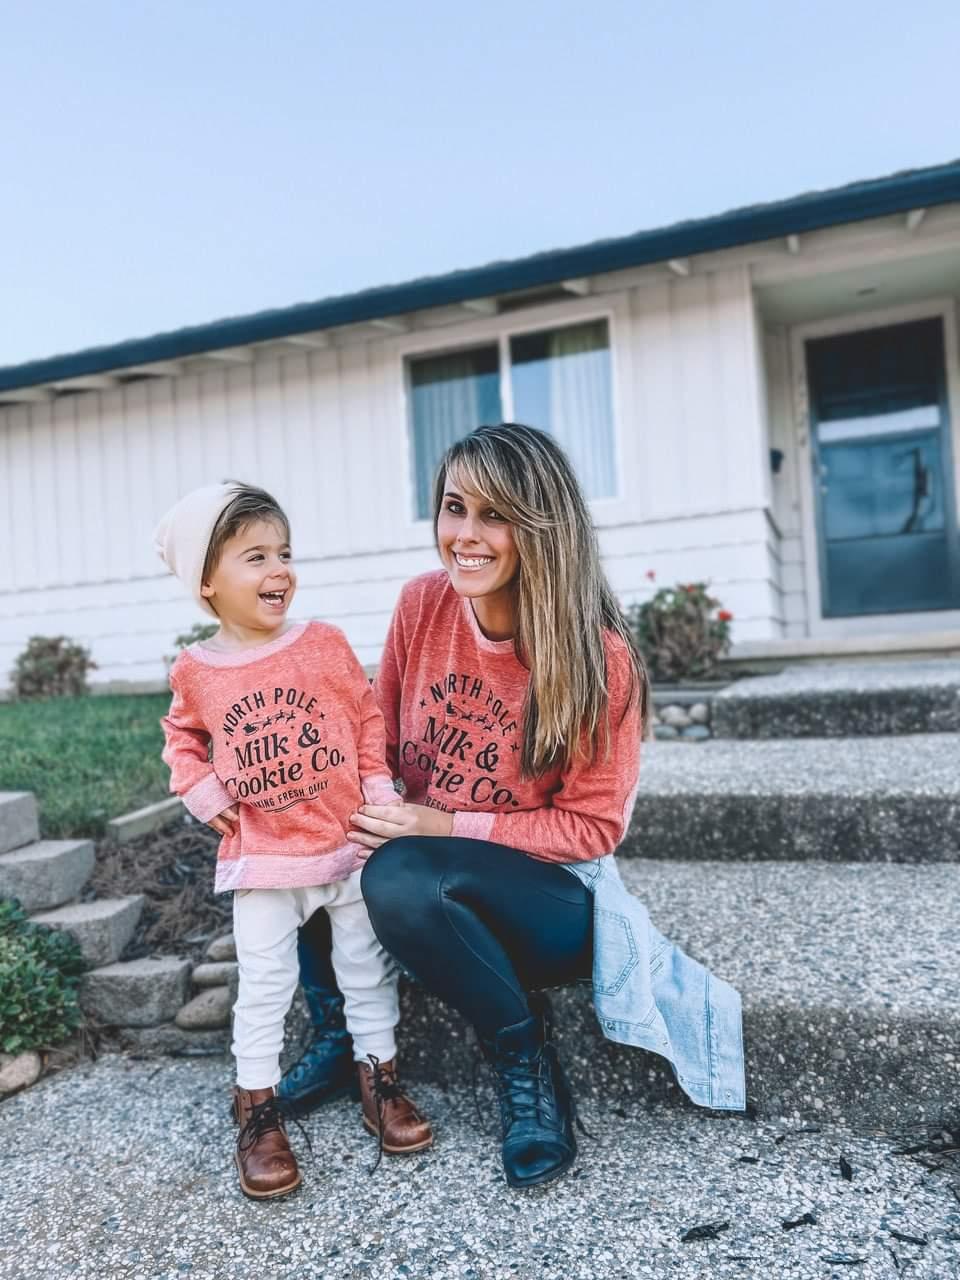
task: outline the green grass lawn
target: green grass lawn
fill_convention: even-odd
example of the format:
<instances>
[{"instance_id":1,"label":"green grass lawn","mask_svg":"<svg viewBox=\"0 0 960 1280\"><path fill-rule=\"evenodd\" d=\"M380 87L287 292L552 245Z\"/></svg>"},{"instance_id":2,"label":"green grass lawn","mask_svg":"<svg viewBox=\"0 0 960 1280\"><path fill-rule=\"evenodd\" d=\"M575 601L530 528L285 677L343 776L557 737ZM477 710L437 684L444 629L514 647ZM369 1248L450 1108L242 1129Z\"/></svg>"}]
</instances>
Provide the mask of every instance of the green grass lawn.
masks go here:
<instances>
[{"instance_id":1,"label":"green grass lawn","mask_svg":"<svg viewBox=\"0 0 960 1280\"><path fill-rule=\"evenodd\" d=\"M164 740L159 721L169 706L169 694L96 696L0 704L0 790L27 790L35 792L39 801L41 833L48 838L102 835L107 820L168 796L168 770L159 757Z\"/></svg>"}]
</instances>

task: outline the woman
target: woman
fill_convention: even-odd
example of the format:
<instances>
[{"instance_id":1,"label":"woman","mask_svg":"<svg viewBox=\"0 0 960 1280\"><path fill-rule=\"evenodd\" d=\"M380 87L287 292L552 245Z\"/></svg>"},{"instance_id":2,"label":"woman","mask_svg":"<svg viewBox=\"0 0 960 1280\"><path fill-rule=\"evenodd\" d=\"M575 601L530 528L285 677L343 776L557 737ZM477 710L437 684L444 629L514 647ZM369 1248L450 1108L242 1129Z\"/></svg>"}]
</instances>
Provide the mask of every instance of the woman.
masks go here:
<instances>
[{"instance_id":1,"label":"woman","mask_svg":"<svg viewBox=\"0 0 960 1280\"><path fill-rule=\"evenodd\" d=\"M387 725L388 764L405 786L405 804L361 807L350 835L372 851L361 882L375 932L404 968L473 1024L499 1084L506 1181L521 1188L548 1181L567 1169L576 1155L572 1102L536 991L592 977L597 1016L607 1037L659 1052L671 1061L681 1086L697 1103L723 1109L744 1108L740 1004L738 994L666 941L622 885L611 854L626 830L636 790L648 683L625 622L602 571L588 509L566 456L548 435L526 426L503 424L480 428L448 450L439 469L435 491L436 540L443 568L405 586L390 627L375 688Z\"/></svg>"}]
</instances>

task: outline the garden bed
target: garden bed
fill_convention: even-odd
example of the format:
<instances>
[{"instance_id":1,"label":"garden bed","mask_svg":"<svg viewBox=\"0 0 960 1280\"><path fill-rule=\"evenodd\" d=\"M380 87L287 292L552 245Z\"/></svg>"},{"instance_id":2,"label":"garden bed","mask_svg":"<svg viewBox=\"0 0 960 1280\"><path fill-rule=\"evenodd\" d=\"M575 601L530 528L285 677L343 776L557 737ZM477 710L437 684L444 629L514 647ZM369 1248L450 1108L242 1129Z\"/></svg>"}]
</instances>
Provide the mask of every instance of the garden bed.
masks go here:
<instances>
[{"instance_id":1,"label":"garden bed","mask_svg":"<svg viewBox=\"0 0 960 1280\"><path fill-rule=\"evenodd\" d=\"M136 931L121 959L128 960L155 955L180 956L199 961L211 939L230 930L232 923L232 895L213 892L217 848L221 837L210 828L189 818L182 818L173 824L120 845L108 840L98 842L95 869L83 893L86 899L113 897L137 893L146 896L146 904Z\"/></svg>"},{"instance_id":2,"label":"garden bed","mask_svg":"<svg viewBox=\"0 0 960 1280\"><path fill-rule=\"evenodd\" d=\"M36 793L40 811L41 834L46 838L98 837L104 833L107 820L168 796L169 774L160 757L164 741L159 721L169 706L169 694L107 695L0 704L0 790L24 790Z\"/></svg>"}]
</instances>

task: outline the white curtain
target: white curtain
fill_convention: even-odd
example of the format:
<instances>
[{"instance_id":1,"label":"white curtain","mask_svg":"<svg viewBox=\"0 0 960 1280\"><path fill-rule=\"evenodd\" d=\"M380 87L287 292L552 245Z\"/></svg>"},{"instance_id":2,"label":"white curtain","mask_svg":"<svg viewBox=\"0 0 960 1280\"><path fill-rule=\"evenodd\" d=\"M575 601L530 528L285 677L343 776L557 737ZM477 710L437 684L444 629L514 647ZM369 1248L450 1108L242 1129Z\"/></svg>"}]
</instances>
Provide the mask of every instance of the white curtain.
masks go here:
<instances>
[{"instance_id":1,"label":"white curtain","mask_svg":"<svg viewBox=\"0 0 960 1280\"><path fill-rule=\"evenodd\" d=\"M548 362L550 431L570 457L587 497L611 496L615 491L610 357L605 321L595 324L581 325L554 331L548 335Z\"/></svg>"},{"instance_id":2,"label":"white curtain","mask_svg":"<svg viewBox=\"0 0 960 1280\"><path fill-rule=\"evenodd\" d=\"M466 352L430 359L414 369L412 379L413 427L418 513L422 519L431 516L432 485L437 462L450 445L487 421L497 422L500 416L497 374L483 372L479 357L488 353Z\"/></svg>"}]
</instances>

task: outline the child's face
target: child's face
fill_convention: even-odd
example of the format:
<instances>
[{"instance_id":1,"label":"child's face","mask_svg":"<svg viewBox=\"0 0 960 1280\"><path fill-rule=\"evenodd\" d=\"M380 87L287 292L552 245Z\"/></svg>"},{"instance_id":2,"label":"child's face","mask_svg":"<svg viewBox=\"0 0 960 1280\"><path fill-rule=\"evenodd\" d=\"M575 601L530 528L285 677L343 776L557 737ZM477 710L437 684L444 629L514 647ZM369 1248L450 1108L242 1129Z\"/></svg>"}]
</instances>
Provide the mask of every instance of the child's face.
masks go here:
<instances>
[{"instance_id":1,"label":"child's face","mask_svg":"<svg viewBox=\"0 0 960 1280\"><path fill-rule=\"evenodd\" d=\"M255 521L225 543L218 565L208 581L201 586L201 594L210 601L221 621L254 630L275 629L283 620L292 601L297 581L292 562L291 550L282 527L270 521Z\"/></svg>"}]
</instances>

